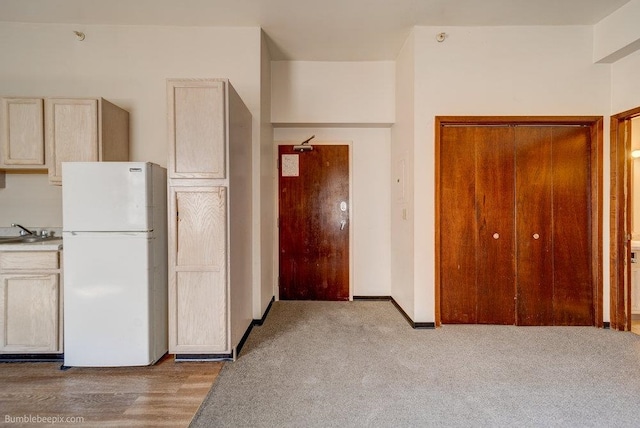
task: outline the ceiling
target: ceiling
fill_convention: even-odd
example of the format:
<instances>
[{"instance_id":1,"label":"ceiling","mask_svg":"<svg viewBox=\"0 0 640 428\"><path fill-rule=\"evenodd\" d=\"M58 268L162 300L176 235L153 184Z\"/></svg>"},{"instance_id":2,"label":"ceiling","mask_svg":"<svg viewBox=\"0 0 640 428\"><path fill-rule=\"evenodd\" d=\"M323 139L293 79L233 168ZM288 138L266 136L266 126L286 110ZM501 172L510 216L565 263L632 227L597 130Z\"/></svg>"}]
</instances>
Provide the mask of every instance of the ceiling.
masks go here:
<instances>
[{"instance_id":1,"label":"ceiling","mask_svg":"<svg viewBox=\"0 0 640 428\"><path fill-rule=\"evenodd\" d=\"M631 0L0 0L0 21L11 22L138 25L215 26L260 26L268 36L270 52L274 60L308 60L339 61L394 60L413 26L508 26L531 25L593 25Z\"/></svg>"}]
</instances>

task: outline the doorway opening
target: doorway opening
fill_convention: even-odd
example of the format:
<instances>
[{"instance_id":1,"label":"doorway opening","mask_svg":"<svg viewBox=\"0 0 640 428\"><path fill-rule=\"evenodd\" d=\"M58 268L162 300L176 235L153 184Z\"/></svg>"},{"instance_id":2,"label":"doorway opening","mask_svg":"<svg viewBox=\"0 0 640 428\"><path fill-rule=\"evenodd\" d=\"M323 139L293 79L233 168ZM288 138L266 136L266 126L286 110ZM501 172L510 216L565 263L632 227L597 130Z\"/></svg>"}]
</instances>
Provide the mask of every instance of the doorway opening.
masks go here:
<instances>
[{"instance_id":1,"label":"doorway opening","mask_svg":"<svg viewBox=\"0 0 640 428\"><path fill-rule=\"evenodd\" d=\"M640 107L611 116L611 165L610 234L611 328L623 331L634 330L634 324L640 324L640 291L633 284L632 275L637 274L640 281L640 272L632 259L632 253L636 256L634 260L640 264L640 197L634 197L634 193L640 191L640 164L636 165L640 160L634 160L631 154L633 150L640 149ZM638 209L633 208L638 203Z\"/></svg>"}]
</instances>

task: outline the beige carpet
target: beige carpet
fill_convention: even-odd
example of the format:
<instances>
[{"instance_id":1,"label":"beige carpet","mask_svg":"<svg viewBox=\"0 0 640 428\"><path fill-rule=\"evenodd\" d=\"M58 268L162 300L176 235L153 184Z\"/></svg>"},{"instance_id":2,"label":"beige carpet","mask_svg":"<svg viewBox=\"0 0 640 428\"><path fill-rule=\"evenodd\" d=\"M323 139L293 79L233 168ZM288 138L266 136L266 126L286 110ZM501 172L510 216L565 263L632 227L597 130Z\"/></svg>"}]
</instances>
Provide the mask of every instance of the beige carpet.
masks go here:
<instances>
[{"instance_id":1,"label":"beige carpet","mask_svg":"<svg viewBox=\"0 0 640 428\"><path fill-rule=\"evenodd\" d=\"M552 427L628 427L640 425L640 337L633 334L587 327L535 327L450 325L434 330L413 330L390 302L378 301L352 302L276 302L263 326L254 328L238 360L225 366L192 423L193 427L475 427L539 426Z\"/></svg>"}]
</instances>

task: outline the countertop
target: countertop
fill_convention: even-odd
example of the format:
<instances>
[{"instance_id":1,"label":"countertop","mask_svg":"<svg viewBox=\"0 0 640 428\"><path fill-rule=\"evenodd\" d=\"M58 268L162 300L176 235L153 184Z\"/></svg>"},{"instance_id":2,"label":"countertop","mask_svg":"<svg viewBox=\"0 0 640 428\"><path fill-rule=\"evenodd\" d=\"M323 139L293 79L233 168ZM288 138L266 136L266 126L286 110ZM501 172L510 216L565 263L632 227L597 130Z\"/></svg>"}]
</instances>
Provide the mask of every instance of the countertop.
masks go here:
<instances>
[{"instance_id":1,"label":"countertop","mask_svg":"<svg viewBox=\"0 0 640 428\"><path fill-rule=\"evenodd\" d=\"M52 239L40 242L28 243L18 243L0 244L0 251L53 251L62 250L63 246L63 238L58 238L56 239Z\"/></svg>"}]
</instances>

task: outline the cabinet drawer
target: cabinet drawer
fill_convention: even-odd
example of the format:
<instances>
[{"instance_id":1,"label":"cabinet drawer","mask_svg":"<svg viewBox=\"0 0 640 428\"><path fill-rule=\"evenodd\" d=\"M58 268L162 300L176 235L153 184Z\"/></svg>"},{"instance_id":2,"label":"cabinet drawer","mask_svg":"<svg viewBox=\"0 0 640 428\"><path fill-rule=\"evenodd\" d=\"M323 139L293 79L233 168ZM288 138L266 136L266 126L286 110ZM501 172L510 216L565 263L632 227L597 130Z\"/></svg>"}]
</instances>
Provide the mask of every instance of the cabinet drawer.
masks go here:
<instances>
[{"instance_id":1,"label":"cabinet drawer","mask_svg":"<svg viewBox=\"0 0 640 428\"><path fill-rule=\"evenodd\" d=\"M0 252L0 269L5 270L27 270L50 269L59 269L59 257L57 251L36 252L26 251L22 252L18 251L13 251L9 252Z\"/></svg>"}]
</instances>

